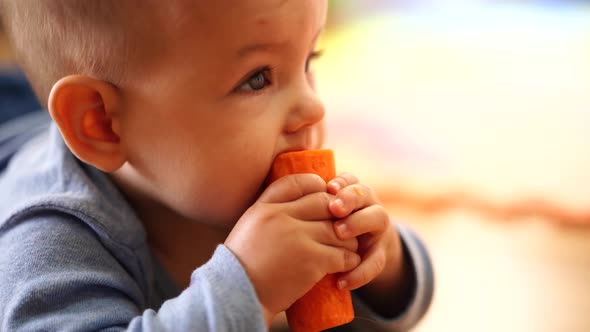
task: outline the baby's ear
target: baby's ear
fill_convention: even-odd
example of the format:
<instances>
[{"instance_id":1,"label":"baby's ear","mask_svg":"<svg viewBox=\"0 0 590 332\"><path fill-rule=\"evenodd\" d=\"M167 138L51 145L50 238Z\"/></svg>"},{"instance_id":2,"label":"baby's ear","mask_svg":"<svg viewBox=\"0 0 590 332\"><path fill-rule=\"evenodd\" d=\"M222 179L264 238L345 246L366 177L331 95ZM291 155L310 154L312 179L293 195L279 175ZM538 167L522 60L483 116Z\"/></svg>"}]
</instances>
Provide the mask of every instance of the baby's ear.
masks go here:
<instances>
[{"instance_id":1,"label":"baby's ear","mask_svg":"<svg viewBox=\"0 0 590 332\"><path fill-rule=\"evenodd\" d=\"M59 128L65 142L72 152L81 160L106 172L114 172L124 164L126 157L120 141L118 130L119 126L119 109L120 97L116 88L110 83L85 76L73 75L60 79L52 88L48 102L48 110Z\"/></svg>"}]
</instances>

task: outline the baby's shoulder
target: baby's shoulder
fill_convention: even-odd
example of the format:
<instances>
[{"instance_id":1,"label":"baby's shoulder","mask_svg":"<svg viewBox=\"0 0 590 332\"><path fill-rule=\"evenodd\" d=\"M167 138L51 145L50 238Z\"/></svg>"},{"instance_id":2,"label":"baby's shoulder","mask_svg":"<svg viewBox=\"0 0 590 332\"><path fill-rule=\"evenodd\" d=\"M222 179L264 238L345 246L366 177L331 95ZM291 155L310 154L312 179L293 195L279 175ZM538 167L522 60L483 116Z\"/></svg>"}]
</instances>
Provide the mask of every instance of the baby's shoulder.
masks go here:
<instances>
[{"instance_id":1,"label":"baby's shoulder","mask_svg":"<svg viewBox=\"0 0 590 332\"><path fill-rule=\"evenodd\" d=\"M90 257L99 257L105 254L104 249L97 234L76 216L62 211L50 209L32 209L28 211L24 211L3 223L0 227L0 264L11 262L13 267L42 268L46 267L59 268L59 264L68 264L67 260L84 260Z\"/></svg>"},{"instance_id":2,"label":"baby's shoulder","mask_svg":"<svg viewBox=\"0 0 590 332\"><path fill-rule=\"evenodd\" d=\"M87 313L92 307L92 301L99 299L116 307L128 302L141 304L146 302L149 284L136 266L137 259L128 259L117 257L117 252L105 246L98 233L74 215L54 210L39 211L22 216L3 226L0 235L0 300L0 319L5 322L9 321L16 326L38 318L39 313L48 313L59 318L67 318L70 312Z\"/></svg>"},{"instance_id":3,"label":"baby's shoulder","mask_svg":"<svg viewBox=\"0 0 590 332\"><path fill-rule=\"evenodd\" d=\"M0 176L0 270L9 269L13 272L23 272L28 276L50 271L66 275L71 271L85 269L89 271L98 267L103 271L106 266L129 272L137 279L143 278L140 272L149 267L149 256L144 228L123 196L105 174L81 162L67 149L56 128L52 127L26 144L15 154L7 168Z\"/></svg>"},{"instance_id":4,"label":"baby's shoulder","mask_svg":"<svg viewBox=\"0 0 590 332\"><path fill-rule=\"evenodd\" d=\"M105 173L79 160L69 151L56 127L52 126L29 141L14 156L7 167L0 175L0 236L4 229L12 224L40 213L55 215L60 214L64 217L74 217L79 223L95 232L103 242L110 242L116 245L135 248L145 243L145 231L134 211L122 194Z\"/></svg>"}]
</instances>

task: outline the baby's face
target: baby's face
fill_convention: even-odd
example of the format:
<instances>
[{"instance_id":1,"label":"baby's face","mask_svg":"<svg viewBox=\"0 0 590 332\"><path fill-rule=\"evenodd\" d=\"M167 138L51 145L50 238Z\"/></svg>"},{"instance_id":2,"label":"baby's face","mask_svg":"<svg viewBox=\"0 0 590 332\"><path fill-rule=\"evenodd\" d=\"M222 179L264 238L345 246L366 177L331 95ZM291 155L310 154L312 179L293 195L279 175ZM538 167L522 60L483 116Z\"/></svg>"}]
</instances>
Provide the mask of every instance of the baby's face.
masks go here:
<instances>
[{"instance_id":1,"label":"baby's face","mask_svg":"<svg viewBox=\"0 0 590 332\"><path fill-rule=\"evenodd\" d=\"M128 166L144 184L145 194L186 217L202 222L230 227L254 201L260 192L274 157L281 152L318 147L324 108L315 91L311 74L306 68L314 53L316 41L325 21L327 6L326 0L217 0L213 1L193 1L172 13L175 17L162 25L162 55L156 63L145 69L144 75L130 84L131 88L123 92L124 108L121 119L121 140L128 152Z\"/></svg>"}]
</instances>

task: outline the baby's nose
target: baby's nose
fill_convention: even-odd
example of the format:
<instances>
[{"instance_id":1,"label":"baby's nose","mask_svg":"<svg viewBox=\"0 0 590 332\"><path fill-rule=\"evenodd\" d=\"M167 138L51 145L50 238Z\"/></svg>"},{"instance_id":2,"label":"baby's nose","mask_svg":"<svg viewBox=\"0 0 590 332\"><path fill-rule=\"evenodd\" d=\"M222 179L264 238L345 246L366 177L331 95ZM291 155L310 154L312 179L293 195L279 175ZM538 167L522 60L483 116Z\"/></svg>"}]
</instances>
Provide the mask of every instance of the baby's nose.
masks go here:
<instances>
[{"instance_id":1,"label":"baby's nose","mask_svg":"<svg viewBox=\"0 0 590 332\"><path fill-rule=\"evenodd\" d=\"M306 87L303 93L300 94L291 107L285 128L285 131L289 133L293 133L318 123L324 118L325 112L324 104L316 93L310 87Z\"/></svg>"}]
</instances>

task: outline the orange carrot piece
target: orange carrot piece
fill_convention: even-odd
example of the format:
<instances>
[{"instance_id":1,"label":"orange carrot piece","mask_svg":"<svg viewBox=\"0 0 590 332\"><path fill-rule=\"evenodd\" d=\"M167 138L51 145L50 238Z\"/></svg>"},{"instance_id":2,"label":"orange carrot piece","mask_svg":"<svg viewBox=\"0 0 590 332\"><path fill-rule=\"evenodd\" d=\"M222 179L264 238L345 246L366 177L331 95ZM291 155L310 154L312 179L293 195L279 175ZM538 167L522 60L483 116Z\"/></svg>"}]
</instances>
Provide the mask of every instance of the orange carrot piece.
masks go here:
<instances>
[{"instance_id":1,"label":"orange carrot piece","mask_svg":"<svg viewBox=\"0 0 590 332\"><path fill-rule=\"evenodd\" d=\"M336 285L338 276L334 274L330 274L322 279L307 293L301 298L296 301L286 312L289 325L293 332L315 332L335 327L351 322L354 318L354 311L350 292L339 290Z\"/></svg>"},{"instance_id":2,"label":"orange carrot piece","mask_svg":"<svg viewBox=\"0 0 590 332\"><path fill-rule=\"evenodd\" d=\"M316 332L348 323L354 319L354 311L350 292L339 290L336 284L338 275L327 275L307 293L293 304L286 312L289 325L293 332ZM288 174L311 173L318 174L327 182L335 177L335 165L333 152L329 150L309 150L305 151L290 152L279 155L275 160L272 166L269 177L270 183Z\"/></svg>"},{"instance_id":3,"label":"orange carrot piece","mask_svg":"<svg viewBox=\"0 0 590 332\"><path fill-rule=\"evenodd\" d=\"M336 176L335 171L334 155L332 150L322 149L324 150L309 150L283 153L277 156L271 168L270 175L270 183L284 176L292 174L311 173L319 175L327 182L334 178Z\"/></svg>"}]
</instances>

